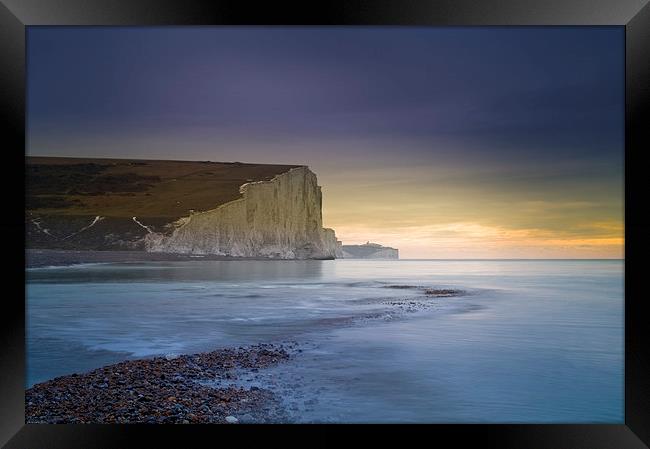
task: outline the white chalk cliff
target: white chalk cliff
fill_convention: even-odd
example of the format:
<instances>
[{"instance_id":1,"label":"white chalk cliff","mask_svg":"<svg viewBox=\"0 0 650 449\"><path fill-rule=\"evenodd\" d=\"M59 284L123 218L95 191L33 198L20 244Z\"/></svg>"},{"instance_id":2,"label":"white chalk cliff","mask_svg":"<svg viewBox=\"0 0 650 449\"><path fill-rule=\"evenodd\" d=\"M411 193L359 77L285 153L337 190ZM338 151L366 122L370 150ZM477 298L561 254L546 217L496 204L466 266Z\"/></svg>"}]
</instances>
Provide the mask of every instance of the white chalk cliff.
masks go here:
<instances>
[{"instance_id":1,"label":"white chalk cliff","mask_svg":"<svg viewBox=\"0 0 650 449\"><path fill-rule=\"evenodd\" d=\"M287 259L334 258L341 248L337 242L334 230L322 227L322 193L315 174L305 166L300 166L278 175L271 180L247 183L240 187L241 197L210 210L194 213L173 223L169 233L148 233L145 237L145 250L153 252L220 255L238 257L261 257Z\"/></svg>"},{"instance_id":2,"label":"white chalk cliff","mask_svg":"<svg viewBox=\"0 0 650 449\"><path fill-rule=\"evenodd\" d=\"M383 246L375 243L367 242L366 244L358 245L341 245L340 250L337 255L337 258L370 259L399 259L399 250L395 248Z\"/></svg>"}]
</instances>

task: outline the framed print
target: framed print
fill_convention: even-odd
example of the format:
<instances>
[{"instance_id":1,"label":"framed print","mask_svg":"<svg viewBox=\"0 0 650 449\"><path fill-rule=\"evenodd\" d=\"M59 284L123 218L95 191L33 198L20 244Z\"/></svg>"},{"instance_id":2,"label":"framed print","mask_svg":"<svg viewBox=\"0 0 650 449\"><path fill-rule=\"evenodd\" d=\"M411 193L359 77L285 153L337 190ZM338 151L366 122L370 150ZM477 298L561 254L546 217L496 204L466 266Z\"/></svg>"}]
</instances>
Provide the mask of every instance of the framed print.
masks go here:
<instances>
[{"instance_id":1,"label":"framed print","mask_svg":"<svg viewBox=\"0 0 650 449\"><path fill-rule=\"evenodd\" d=\"M7 2L2 2L2 98L7 129L4 232L9 244L2 352L2 442L8 447L137 447L157 441L178 446L203 438L285 438L294 431L332 442L358 431L383 439L414 436L501 447L646 448L650 441L650 400L643 261L647 226L643 213L650 32L650 7L642 1L552 4L481 2L344 2L291 9L280 5L247 7L233 2Z\"/></svg>"}]
</instances>

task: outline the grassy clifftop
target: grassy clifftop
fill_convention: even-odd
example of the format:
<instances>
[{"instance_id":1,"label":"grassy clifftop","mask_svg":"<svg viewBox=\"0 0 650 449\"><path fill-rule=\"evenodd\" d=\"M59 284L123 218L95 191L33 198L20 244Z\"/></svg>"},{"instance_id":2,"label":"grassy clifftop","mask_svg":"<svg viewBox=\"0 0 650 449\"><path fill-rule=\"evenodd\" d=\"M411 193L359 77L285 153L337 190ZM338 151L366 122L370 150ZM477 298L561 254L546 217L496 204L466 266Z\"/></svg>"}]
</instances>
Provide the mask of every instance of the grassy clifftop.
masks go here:
<instances>
[{"instance_id":1,"label":"grassy clifftop","mask_svg":"<svg viewBox=\"0 0 650 449\"><path fill-rule=\"evenodd\" d=\"M46 216L96 216L121 218L142 217L166 217L173 219L189 215L191 210L198 211L213 209L217 206L240 197L239 188L243 183L267 180L298 166L294 165L281 165L216 162L147 160L26 157L27 187L26 209L31 213Z\"/></svg>"}]
</instances>

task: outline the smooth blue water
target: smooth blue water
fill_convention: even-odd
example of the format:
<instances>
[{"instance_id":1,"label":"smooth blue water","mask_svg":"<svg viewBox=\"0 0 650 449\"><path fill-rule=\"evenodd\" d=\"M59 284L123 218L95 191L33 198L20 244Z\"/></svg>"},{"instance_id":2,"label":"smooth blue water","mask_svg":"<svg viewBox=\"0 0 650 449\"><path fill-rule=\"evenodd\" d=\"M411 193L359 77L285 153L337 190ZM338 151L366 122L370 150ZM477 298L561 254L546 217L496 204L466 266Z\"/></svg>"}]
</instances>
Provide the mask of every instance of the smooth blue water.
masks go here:
<instances>
[{"instance_id":1,"label":"smooth blue water","mask_svg":"<svg viewBox=\"0 0 650 449\"><path fill-rule=\"evenodd\" d=\"M622 423L624 406L623 261L407 261L337 260L333 261L198 261L106 264L28 270L27 329L28 386L59 375L84 371L128 358L206 351L229 346L296 339L304 350L288 363L264 371L256 378L244 376L239 384L264 386L282 395L295 421L354 422L503 422ZM389 285L463 289L468 293L462 297L426 298L421 289L391 289Z\"/></svg>"}]
</instances>

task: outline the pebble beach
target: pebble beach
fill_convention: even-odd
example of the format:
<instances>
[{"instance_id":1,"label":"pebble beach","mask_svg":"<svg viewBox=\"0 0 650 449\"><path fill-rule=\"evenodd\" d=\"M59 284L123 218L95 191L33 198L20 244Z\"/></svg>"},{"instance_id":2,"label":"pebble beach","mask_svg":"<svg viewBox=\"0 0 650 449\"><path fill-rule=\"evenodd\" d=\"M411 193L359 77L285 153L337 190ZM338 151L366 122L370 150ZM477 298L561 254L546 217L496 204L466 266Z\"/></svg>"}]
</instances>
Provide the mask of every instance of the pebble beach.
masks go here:
<instances>
[{"instance_id":1,"label":"pebble beach","mask_svg":"<svg viewBox=\"0 0 650 449\"><path fill-rule=\"evenodd\" d=\"M127 361L103 367L86 373L63 376L35 385L26 391L26 423L155 423L184 424L211 423L270 423L283 421L283 411L273 393L259 388L215 388L202 384L222 379L232 379L240 369L256 371L288 360L296 345L292 343L278 344L264 344L168 358L164 357Z\"/></svg>"}]
</instances>

